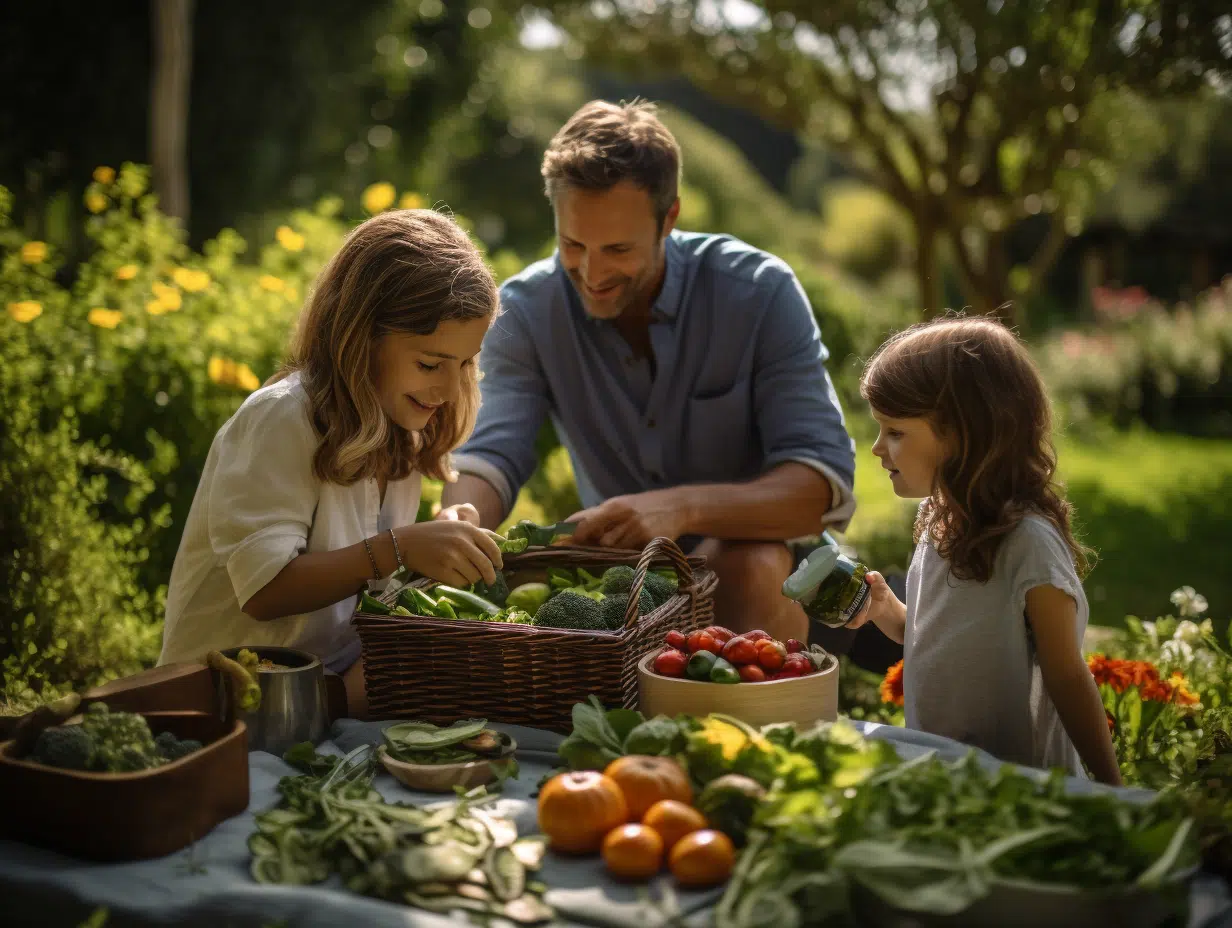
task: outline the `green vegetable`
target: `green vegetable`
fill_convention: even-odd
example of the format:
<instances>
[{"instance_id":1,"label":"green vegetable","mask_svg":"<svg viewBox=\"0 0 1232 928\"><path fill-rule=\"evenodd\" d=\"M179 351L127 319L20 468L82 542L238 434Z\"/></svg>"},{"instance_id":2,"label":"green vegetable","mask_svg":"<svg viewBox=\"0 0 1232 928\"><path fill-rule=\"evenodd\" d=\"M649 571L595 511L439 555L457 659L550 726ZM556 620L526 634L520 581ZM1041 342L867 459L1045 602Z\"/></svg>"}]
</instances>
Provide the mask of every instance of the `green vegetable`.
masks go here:
<instances>
[{"instance_id":1,"label":"green vegetable","mask_svg":"<svg viewBox=\"0 0 1232 928\"><path fill-rule=\"evenodd\" d=\"M406 607L399 604L393 607L390 614L402 616L412 616L413 614L411 610Z\"/></svg>"},{"instance_id":2,"label":"green vegetable","mask_svg":"<svg viewBox=\"0 0 1232 928\"><path fill-rule=\"evenodd\" d=\"M468 591L441 584L434 588L438 596L437 602L439 607L442 600L447 600L453 605L455 613L460 606L460 608L476 611L492 616L501 613L501 607Z\"/></svg>"},{"instance_id":3,"label":"green vegetable","mask_svg":"<svg viewBox=\"0 0 1232 928\"><path fill-rule=\"evenodd\" d=\"M686 674L691 679L699 681L709 681L711 672L719 658L713 652L699 650L691 656L686 667Z\"/></svg>"},{"instance_id":4,"label":"green vegetable","mask_svg":"<svg viewBox=\"0 0 1232 928\"><path fill-rule=\"evenodd\" d=\"M92 739L94 746L91 769L108 772L133 772L157 766L162 762L147 721L142 715L126 712L111 712L103 702L91 703L84 714L81 727Z\"/></svg>"},{"instance_id":5,"label":"green vegetable","mask_svg":"<svg viewBox=\"0 0 1232 928\"><path fill-rule=\"evenodd\" d=\"M534 618L532 614L524 610L510 608L506 610L499 616L493 618L493 621L499 621L512 624L533 624Z\"/></svg>"},{"instance_id":6,"label":"green vegetable","mask_svg":"<svg viewBox=\"0 0 1232 928\"><path fill-rule=\"evenodd\" d=\"M618 630L624 627L628 598L627 594L618 594L614 595L606 595L601 603L601 610L604 622L609 629ZM655 609L655 604L651 595L647 589L643 588L639 597L638 606L639 615L644 615Z\"/></svg>"},{"instance_id":7,"label":"green vegetable","mask_svg":"<svg viewBox=\"0 0 1232 928\"><path fill-rule=\"evenodd\" d=\"M565 535L572 534L576 526L570 523L557 523L546 526L541 526L528 520L522 520L510 528L506 534L507 540L526 539L528 545L537 547L551 545L556 538Z\"/></svg>"},{"instance_id":8,"label":"green vegetable","mask_svg":"<svg viewBox=\"0 0 1232 928\"><path fill-rule=\"evenodd\" d=\"M411 611L414 615L427 616L437 616L437 602L426 592L416 587L408 587L401 588L398 594L398 603Z\"/></svg>"},{"instance_id":9,"label":"green vegetable","mask_svg":"<svg viewBox=\"0 0 1232 928\"><path fill-rule=\"evenodd\" d=\"M550 587L545 583L534 582L521 584L513 589L509 594L506 601L506 607L524 610L533 616L537 611L549 598L552 592Z\"/></svg>"},{"instance_id":10,"label":"green vegetable","mask_svg":"<svg viewBox=\"0 0 1232 928\"><path fill-rule=\"evenodd\" d=\"M165 763L177 760L202 748L202 743L195 739L180 739L171 732L165 731L155 737L155 746L158 753Z\"/></svg>"},{"instance_id":11,"label":"green vegetable","mask_svg":"<svg viewBox=\"0 0 1232 928\"><path fill-rule=\"evenodd\" d=\"M607 764L626 753L625 742L645 721L640 712L621 708L606 710L596 696L590 695L586 703L578 703L573 706L572 713L573 730L558 749L559 756L571 770L604 769Z\"/></svg>"},{"instance_id":12,"label":"green vegetable","mask_svg":"<svg viewBox=\"0 0 1232 928\"><path fill-rule=\"evenodd\" d=\"M603 581L603 577L593 575L584 568L579 567L576 572L577 578L577 586L588 592L602 592Z\"/></svg>"},{"instance_id":13,"label":"green vegetable","mask_svg":"<svg viewBox=\"0 0 1232 928\"><path fill-rule=\"evenodd\" d=\"M392 615L392 608L374 598L366 589L360 593L359 612L366 614L381 615Z\"/></svg>"},{"instance_id":14,"label":"green vegetable","mask_svg":"<svg viewBox=\"0 0 1232 928\"><path fill-rule=\"evenodd\" d=\"M506 575L501 571L497 569L495 582L490 585L481 580L469 586L469 592L499 606L506 606L510 591Z\"/></svg>"},{"instance_id":15,"label":"green vegetable","mask_svg":"<svg viewBox=\"0 0 1232 928\"><path fill-rule=\"evenodd\" d=\"M436 616L441 618L452 619L457 619L459 618L452 604L449 599L443 597L437 600L436 607Z\"/></svg>"},{"instance_id":16,"label":"green vegetable","mask_svg":"<svg viewBox=\"0 0 1232 928\"><path fill-rule=\"evenodd\" d=\"M757 809L767 792L757 781L739 774L726 774L709 782L698 796L694 806L706 817L710 826L727 834L738 847L744 846Z\"/></svg>"},{"instance_id":17,"label":"green vegetable","mask_svg":"<svg viewBox=\"0 0 1232 928\"><path fill-rule=\"evenodd\" d=\"M535 626L565 629L573 629L589 631L606 631L599 603L572 590L566 590L551 598L535 613L534 622Z\"/></svg>"},{"instance_id":18,"label":"green vegetable","mask_svg":"<svg viewBox=\"0 0 1232 928\"><path fill-rule=\"evenodd\" d=\"M553 590L558 592L576 587L578 584L577 578L573 571L565 568L549 567L546 572L548 585Z\"/></svg>"},{"instance_id":19,"label":"green vegetable","mask_svg":"<svg viewBox=\"0 0 1232 928\"><path fill-rule=\"evenodd\" d=\"M647 573L644 583L644 591L649 591L656 607L661 606L678 592L678 581L673 571L670 577L658 572L651 571Z\"/></svg>"},{"instance_id":20,"label":"green vegetable","mask_svg":"<svg viewBox=\"0 0 1232 928\"><path fill-rule=\"evenodd\" d=\"M33 749L27 759L44 765L73 770L91 770L95 752L94 741L89 733L80 725L50 726L39 733Z\"/></svg>"},{"instance_id":21,"label":"green vegetable","mask_svg":"<svg viewBox=\"0 0 1232 928\"><path fill-rule=\"evenodd\" d=\"M722 657L718 657L713 663L710 671L709 680L714 683L729 684L739 683L741 679L740 674L733 665Z\"/></svg>"},{"instance_id":22,"label":"green vegetable","mask_svg":"<svg viewBox=\"0 0 1232 928\"><path fill-rule=\"evenodd\" d=\"M606 596L621 595L627 595L631 589L635 574L634 568L627 565L619 565L607 569L603 574L601 590Z\"/></svg>"},{"instance_id":23,"label":"green vegetable","mask_svg":"<svg viewBox=\"0 0 1232 928\"><path fill-rule=\"evenodd\" d=\"M685 732L678 721L663 715L659 715L644 721L631 730L624 743L623 750L626 754L661 756L677 754L684 750Z\"/></svg>"},{"instance_id":24,"label":"green vegetable","mask_svg":"<svg viewBox=\"0 0 1232 928\"><path fill-rule=\"evenodd\" d=\"M284 752L283 761L305 773L315 776L322 776L332 771L337 765L340 759L336 756L322 754L317 752L312 742L306 741L295 744Z\"/></svg>"},{"instance_id":25,"label":"green vegetable","mask_svg":"<svg viewBox=\"0 0 1232 928\"><path fill-rule=\"evenodd\" d=\"M504 554L518 554L524 552L529 545L529 539L524 537L518 538L510 538L498 536L498 548Z\"/></svg>"}]
</instances>

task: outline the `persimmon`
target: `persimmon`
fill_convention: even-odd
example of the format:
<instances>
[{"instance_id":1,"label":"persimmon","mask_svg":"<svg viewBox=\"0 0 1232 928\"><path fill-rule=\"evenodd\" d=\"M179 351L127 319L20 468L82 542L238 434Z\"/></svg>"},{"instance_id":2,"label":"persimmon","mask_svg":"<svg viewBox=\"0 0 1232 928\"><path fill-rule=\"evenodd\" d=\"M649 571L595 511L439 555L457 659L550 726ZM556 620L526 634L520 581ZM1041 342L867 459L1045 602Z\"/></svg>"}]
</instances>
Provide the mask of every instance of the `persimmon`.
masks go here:
<instances>
[{"instance_id":1,"label":"persimmon","mask_svg":"<svg viewBox=\"0 0 1232 928\"><path fill-rule=\"evenodd\" d=\"M568 853L592 853L598 850L609 831L628 820L628 808L621 789L614 780L596 771L579 771L556 775L542 788L538 801L538 817L540 830L546 835L553 850Z\"/></svg>"},{"instance_id":2,"label":"persimmon","mask_svg":"<svg viewBox=\"0 0 1232 928\"><path fill-rule=\"evenodd\" d=\"M704 888L718 885L730 878L735 863L735 851L731 840L721 832L704 828L687 835L676 843L669 856L669 865L672 875L683 888Z\"/></svg>"},{"instance_id":3,"label":"persimmon","mask_svg":"<svg viewBox=\"0 0 1232 928\"><path fill-rule=\"evenodd\" d=\"M642 824L627 823L611 830L602 841L602 855L609 872L617 878L625 880L646 880L658 873L662 866L664 853L664 841L656 831Z\"/></svg>"},{"instance_id":4,"label":"persimmon","mask_svg":"<svg viewBox=\"0 0 1232 928\"><path fill-rule=\"evenodd\" d=\"M685 835L707 828L707 820L701 812L689 805L675 800L661 800L649 808L641 822L657 832L662 839L665 850L669 852Z\"/></svg>"},{"instance_id":5,"label":"persimmon","mask_svg":"<svg viewBox=\"0 0 1232 928\"><path fill-rule=\"evenodd\" d=\"M628 755L611 762L604 771L605 775L615 781L625 798L629 821L639 822L653 804L661 800L670 799L690 804L694 795L688 777L679 763L670 758L644 755Z\"/></svg>"}]
</instances>

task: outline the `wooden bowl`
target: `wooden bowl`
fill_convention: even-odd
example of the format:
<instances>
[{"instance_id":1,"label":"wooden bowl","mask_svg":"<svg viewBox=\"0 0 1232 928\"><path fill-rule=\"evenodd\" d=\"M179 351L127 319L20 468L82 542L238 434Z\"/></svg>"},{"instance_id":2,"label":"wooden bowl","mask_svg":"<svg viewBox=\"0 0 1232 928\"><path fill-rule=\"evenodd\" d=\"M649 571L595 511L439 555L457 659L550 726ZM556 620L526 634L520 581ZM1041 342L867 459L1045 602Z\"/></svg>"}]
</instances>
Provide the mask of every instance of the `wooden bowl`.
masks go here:
<instances>
[{"instance_id":1,"label":"wooden bowl","mask_svg":"<svg viewBox=\"0 0 1232 928\"><path fill-rule=\"evenodd\" d=\"M165 856L203 837L222 821L246 810L249 800L249 775L246 727L242 721L227 724L207 712L142 712L155 735L166 730L181 738L202 740L204 748L161 767L129 773L104 773L67 770L18 759L14 741L0 743L0 836L97 861L125 861Z\"/></svg>"},{"instance_id":2,"label":"wooden bowl","mask_svg":"<svg viewBox=\"0 0 1232 928\"><path fill-rule=\"evenodd\" d=\"M661 676L653 671L652 666L658 649L639 661L639 709L646 716L687 714L698 718L714 712L727 714L755 727L782 722L808 725L820 720L834 721L837 717L839 666L835 658L826 669L803 677L753 683L722 684Z\"/></svg>"},{"instance_id":3,"label":"wooden bowl","mask_svg":"<svg viewBox=\"0 0 1232 928\"><path fill-rule=\"evenodd\" d=\"M507 743L498 757L467 762L447 764L415 764L393 759L383 747L380 751L380 759L386 770L409 789L420 791L450 793L458 786L469 789L489 783L496 779L498 770L508 765L512 760L517 745L513 738L504 736Z\"/></svg>"}]
</instances>

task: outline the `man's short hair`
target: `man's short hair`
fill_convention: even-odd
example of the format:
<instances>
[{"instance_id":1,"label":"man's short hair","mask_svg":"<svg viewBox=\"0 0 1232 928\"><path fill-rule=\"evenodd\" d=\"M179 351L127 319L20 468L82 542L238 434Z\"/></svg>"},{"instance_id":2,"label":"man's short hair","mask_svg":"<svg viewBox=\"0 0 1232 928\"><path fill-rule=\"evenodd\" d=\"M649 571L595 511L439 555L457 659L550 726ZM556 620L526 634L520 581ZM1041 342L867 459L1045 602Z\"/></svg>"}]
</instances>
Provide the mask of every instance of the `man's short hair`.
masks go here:
<instances>
[{"instance_id":1,"label":"man's short hair","mask_svg":"<svg viewBox=\"0 0 1232 928\"><path fill-rule=\"evenodd\" d=\"M642 100L618 104L595 100L582 106L556 134L547 147L541 169L547 197L552 201L561 185L587 190L604 191L627 179L648 192L660 230L670 208L677 198L681 158L678 143L658 117L656 105Z\"/></svg>"}]
</instances>

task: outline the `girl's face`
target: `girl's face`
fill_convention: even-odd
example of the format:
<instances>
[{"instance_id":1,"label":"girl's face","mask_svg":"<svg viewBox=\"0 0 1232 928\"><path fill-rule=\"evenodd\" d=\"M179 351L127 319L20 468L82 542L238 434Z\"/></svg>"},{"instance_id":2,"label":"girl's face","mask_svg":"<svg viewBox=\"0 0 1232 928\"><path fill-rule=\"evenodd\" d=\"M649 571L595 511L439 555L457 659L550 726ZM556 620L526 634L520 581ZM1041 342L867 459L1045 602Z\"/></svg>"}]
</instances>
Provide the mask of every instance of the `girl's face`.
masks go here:
<instances>
[{"instance_id":1,"label":"girl's face","mask_svg":"<svg viewBox=\"0 0 1232 928\"><path fill-rule=\"evenodd\" d=\"M382 409L391 420L407 431L421 431L441 406L457 397L462 387L464 368L474 364L484 336L492 320L488 318L444 321L429 335L393 333L382 337L377 344L375 385Z\"/></svg>"},{"instance_id":2,"label":"girl's face","mask_svg":"<svg viewBox=\"0 0 1232 928\"><path fill-rule=\"evenodd\" d=\"M906 498L923 498L931 495L936 473L948 454L945 441L937 435L929 421L924 418L898 419L884 416L873 409L872 414L881 429L871 450L889 473L895 495Z\"/></svg>"}]
</instances>

